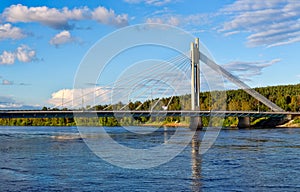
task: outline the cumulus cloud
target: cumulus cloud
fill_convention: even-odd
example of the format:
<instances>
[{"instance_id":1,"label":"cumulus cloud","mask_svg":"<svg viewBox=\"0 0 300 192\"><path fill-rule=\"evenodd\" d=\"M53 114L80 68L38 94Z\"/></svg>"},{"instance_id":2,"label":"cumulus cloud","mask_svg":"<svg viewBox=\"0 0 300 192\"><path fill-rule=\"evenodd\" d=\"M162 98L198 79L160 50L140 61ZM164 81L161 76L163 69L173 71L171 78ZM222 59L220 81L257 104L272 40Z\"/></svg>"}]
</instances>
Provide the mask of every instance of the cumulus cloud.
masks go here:
<instances>
[{"instance_id":1,"label":"cumulus cloud","mask_svg":"<svg viewBox=\"0 0 300 192\"><path fill-rule=\"evenodd\" d=\"M15 61L15 53L6 51L2 51L4 52L0 55L0 64L13 64Z\"/></svg>"},{"instance_id":2,"label":"cumulus cloud","mask_svg":"<svg viewBox=\"0 0 300 192\"><path fill-rule=\"evenodd\" d=\"M17 27L13 27L11 24L7 23L6 24L0 25L0 40L7 39L12 39L14 40L24 38L26 36L22 31L21 29Z\"/></svg>"},{"instance_id":3,"label":"cumulus cloud","mask_svg":"<svg viewBox=\"0 0 300 192\"><path fill-rule=\"evenodd\" d=\"M36 22L50 27L56 29L71 29L72 27L69 21L73 21L93 19L103 24L116 26L118 27L127 25L128 23L127 14L117 15L112 9L108 10L104 7L100 6L93 10L91 10L87 7L70 9L65 7L61 9L54 8L50 8L45 6L37 7L29 7L19 4L17 5L12 5L4 10L2 16L6 21L14 23L21 22Z\"/></svg>"},{"instance_id":4,"label":"cumulus cloud","mask_svg":"<svg viewBox=\"0 0 300 192\"><path fill-rule=\"evenodd\" d=\"M103 87L97 86L98 87L79 89L62 89L52 93L51 98L47 102L55 107L61 107L76 108L85 107L88 105L93 106L99 104L105 104L109 103L110 99L111 89L107 89Z\"/></svg>"},{"instance_id":5,"label":"cumulus cloud","mask_svg":"<svg viewBox=\"0 0 300 192\"><path fill-rule=\"evenodd\" d=\"M92 13L92 18L100 23L108 25L113 25L118 27L122 27L128 25L128 16L127 14L117 15L115 14L114 10L111 9L109 10L104 7L97 7Z\"/></svg>"},{"instance_id":6,"label":"cumulus cloud","mask_svg":"<svg viewBox=\"0 0 300 192\"><path fill-rule=\"evenodd\" d=\"M0 65L3 64L14 64L16 60L20 61L21 62L30 62L36 58L36 54L35 50L33 50L29 47L25 45L22 45L18 47L14 52L4 51L3 52L0 56Z\"/></svg>"},{"instance_id":7,"label":"cumulus cloud","mask_svg":"<svg viewBox=\"0 0 300 192\"><path fill-rule=\"evenodd\" d=\"M234 3L227 6L221 10L221 14L225 14L230 16L230 20L225 22L222 27L219 31L225 33L225 35L232 35L241 32L245 32L249 34L247 38L248 42L246 43L250 46L266 46L270 47L284 45L300 41L300 2L293 0L274 0L270 1L252 0L236 0Z\"/></svg>"},{"instance_id":8,"label":"cumulus cloud","mask_svg":"<svg viewBox=\"0 0 300 192\"><path fill-rule=\"evenodd\" d=\"M70 32L65 30L57 34L51 39L49 43L52 45L59 46L59 45L69 43L74 41L74 38L72 38Z\"/></svg>"},{"instance_id":9,"label":"cumulus cloud","mask_svg":"<svg viewBox=\"0 0 300 192\"><path fill-rule=\"evenodd\" d=\"M36 52L27 46L25 45L20 45L22 46L18 47L15 53L16 58L21 62L30 62L35 58Z\"/></svg>"},{"instance_id":10,"label":"cumulus cloud","mask_svg":"<svg viewBox=\"0 0 300 192\"><path fill-rule=\"evenodd\" d=\"M231 73L232 73L237 76L241 79L245 81L251 81L251 77L261 75L263 69L281 61L280 59L272 59L274 60L266 61L255 61L251 62L241 61L236 61L228 63L222 66L225 68L225 69Z\"/></svg>"},{"instance_id":11,"label":"cumulus cloud","mask_svg":"<svg viewBox=\"0 0 300 192\"><path fill-rule=\"evenodd\" d=\"M59 10L55 8L49 8L45 6L39 7L29 7L19 4L17 5L12 5L4 10L3 14L2 14L6 21L11 22L37 22L42 24L53 28L60 29L70 28L70 26L68 22L68 20L80 20L84 18L85 17L84 15L86 11L86 8L80 9L75 8L71 10L67 8L63 8L62 10Z\"/></svg>"}]
</instances>

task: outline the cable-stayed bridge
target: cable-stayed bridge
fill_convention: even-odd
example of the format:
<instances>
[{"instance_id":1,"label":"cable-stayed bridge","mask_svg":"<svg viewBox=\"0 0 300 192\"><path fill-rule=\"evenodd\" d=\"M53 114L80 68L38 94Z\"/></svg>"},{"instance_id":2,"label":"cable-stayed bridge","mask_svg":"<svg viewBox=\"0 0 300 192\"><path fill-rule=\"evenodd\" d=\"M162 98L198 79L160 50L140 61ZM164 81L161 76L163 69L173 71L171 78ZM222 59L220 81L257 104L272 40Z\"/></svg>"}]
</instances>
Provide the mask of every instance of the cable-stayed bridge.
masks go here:
<instances>
[{"instance_id":1,"label":"cable-stayed bridge","mask_svg":"<svg viewBox=\"0 0 300 192\"><path fill-rule=\"evenodd\" d=\"M191 117L191 126L202 127L201 117L227 117L231 116L238 117L241 122L246 126L250 125L249 117L271 117L282 118L288 116L295 116L300 115L299 113L286 112L278 106L251 88L239 79L214 62L209 56L199 50L199 39L197 38L191 45L191 49L188 53L179 55L165 62L143 62L129 69L131 73L123 73L121 77L116 81L109 85L101 86L96 86L92 88L83 90L77 90L72 99L66 100L63 96L61 99L61 104L57 106L62 108L68 104L73 103L73 109L79 108L83 108L91 102L95 105L106 102L110 99L111 103L105 108L101 110L90 110L58 111L0 111L0 118L57 118L62 117L66 118L77 117L158 117L167 117L171 116L176 117L182 116L187 117ZM206 83L208 87L214 90L218 89L223 81L215 81L217 75L228 80L249 94L269 108L270 112L244 111L226 111L226 98L225 91L221 90L217 93L211 92L212 98L217 104L209 111L205 111L201 110L200 95L201 79L206 79ZM189 106L181 106L181 110L168 110L174 97L182 94L191 94L191 101ZM145 101L151 99L151 104L145 109L142 102L132 110L131 101ZM162 98L170 97L168 103L163 103ZM117 107L116 102L125 103ZM203 63L206 66L202 67Z\"/></svg>"}]
</instances>

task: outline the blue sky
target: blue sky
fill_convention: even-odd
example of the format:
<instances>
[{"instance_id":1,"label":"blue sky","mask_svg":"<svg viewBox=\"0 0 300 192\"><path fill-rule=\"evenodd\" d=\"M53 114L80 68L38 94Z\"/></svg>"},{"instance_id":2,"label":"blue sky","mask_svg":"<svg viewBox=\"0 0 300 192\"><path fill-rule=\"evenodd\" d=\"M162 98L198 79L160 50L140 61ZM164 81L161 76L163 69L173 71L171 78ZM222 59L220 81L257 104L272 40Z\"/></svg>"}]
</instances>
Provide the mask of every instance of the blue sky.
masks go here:
<instances>
[{"instance_id":1,"label":"blue sky","mask_svg":"<svg viewBox=\"0 0 300 192\"><path fill-rule=\"evenodd\" d=\"M223 65L226 69L245 81L252 87L300 83L299 51L300 47L300 2L296 0L274 0L270 1L252 0L162 0L149 0L81 1L77 0L71 1L52 0L48 1L39 1L26 0L22 1L5 1L0 4L0 109L51 106L56 103L55 98L60 98L64 89L64 97L68 98L71 92L77 69L82 59L89 49L100 39L114 31L127 26L144 23L158 23L172 25L183 29L198 37L210 51L218 64Z\"/></svg>"}]
</instances>

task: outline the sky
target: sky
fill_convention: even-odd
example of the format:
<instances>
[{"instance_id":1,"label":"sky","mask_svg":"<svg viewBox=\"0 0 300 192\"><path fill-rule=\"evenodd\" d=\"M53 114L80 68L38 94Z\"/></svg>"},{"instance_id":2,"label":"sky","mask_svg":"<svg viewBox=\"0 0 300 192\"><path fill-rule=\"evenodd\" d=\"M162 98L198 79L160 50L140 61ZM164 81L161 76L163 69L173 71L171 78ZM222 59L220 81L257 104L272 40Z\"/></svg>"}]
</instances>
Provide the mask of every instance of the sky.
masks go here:
<instances>
[{"instance_id":1,"label":"sky","mask_svg":"<svg viewBox=\"0 0 300 192\"><path fill-rule=\"evenodd\" d=\"M0 11L0 109L23 109L40 108L44 106L52 107L60 103L62 99L68 100L74 92L74 79L82 59L96 42L115 31L138 24L145 24L154 23L171 25L184 30L199 38L211 53L216 62L241 79L251 87L258 87L291 84L298 84L300 77L300 2L296 0L271 0L267 1L255 0L136 0L118 0L110 1L106 0L80 1L44 0L46 1L29 0L17 1L11 0L1 2Z\"/></svg>"}]
</instances>

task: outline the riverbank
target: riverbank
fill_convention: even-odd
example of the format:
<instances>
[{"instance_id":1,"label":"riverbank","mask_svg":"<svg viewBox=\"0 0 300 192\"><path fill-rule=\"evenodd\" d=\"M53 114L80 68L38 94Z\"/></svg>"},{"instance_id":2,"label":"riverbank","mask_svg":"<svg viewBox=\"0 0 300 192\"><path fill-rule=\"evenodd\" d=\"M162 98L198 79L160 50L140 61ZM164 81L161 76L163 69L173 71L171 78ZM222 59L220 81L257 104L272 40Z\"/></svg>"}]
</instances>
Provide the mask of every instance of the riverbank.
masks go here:
<instances>
[{"instance_id":1,"label":"riverbank","mask_svg":"<svg viewBox=\"0 0 300 192\"><path fill-rule=\"evenodd\" d=\"M155 123L150 123L138 125L140 126L144 126L149 127L147 126L152 127L150 126L154 127L152 126L157 127L163 126L170 127L189 127L189 124L187 123L169 122L164 122L158 123L160 122L153 122Z\"/></svg>"},{"instance_id":2,"label":"riverbank","mask_svg":"<svg viewBox=\"0 0 300 192\"><path fill-rule=\"evenodd\" d=\"M87 122L82 121L78 122L79 124L73 120L60 118L48 119L27 119L22 119L5 119L5 121L0 122L0 126L44 126L48 127L49 126L57 127L65 126L69 127L76 126L104 126L108 127L125 126L133 126L156 127L160 127L164 126L169 127L190 127L189 123L184 121L180 122L175 121L173 122L161 122L137 123L137 122L132 124L128 123L122 123L120 124L116 121L112 121L100 122L94 119L93 121L85 121ZM273 123L274 125L270 126L270 121L272 124L272 120L265 119L268 123L259 123L261 120L252 123L250 129L257 129L273 127L274 128L300 128L300 118L296 118L283 124L277 125ZM225 123L222 129L238 129L237 123L233 123L226 126ZM204 127L208 127L205 124Z\"/></svg>"},{"instance_id":3,"label":"riverbank","mask_svg":"<svg viewBox=\"0 0 300 192\"><path fill-rule=\"evenodd\" d=\"M291 120L284 124L276 126L279 128L300 128L300 123L298 123L298 119L295 119Z\"/></svg>"}]
</instances>

